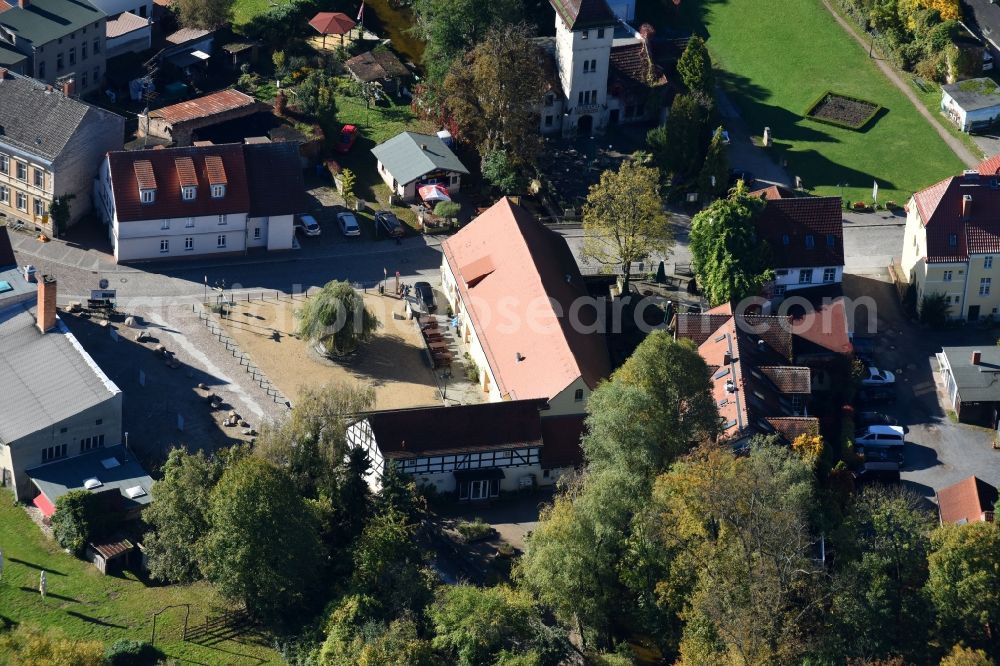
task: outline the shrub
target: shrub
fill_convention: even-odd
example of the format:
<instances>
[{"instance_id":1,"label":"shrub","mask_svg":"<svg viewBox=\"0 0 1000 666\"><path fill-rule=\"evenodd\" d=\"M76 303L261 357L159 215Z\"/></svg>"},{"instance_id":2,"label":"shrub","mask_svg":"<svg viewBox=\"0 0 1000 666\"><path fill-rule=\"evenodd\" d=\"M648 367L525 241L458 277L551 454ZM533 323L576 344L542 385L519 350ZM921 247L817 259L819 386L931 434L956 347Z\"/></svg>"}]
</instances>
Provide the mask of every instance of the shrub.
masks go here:
<instances>
[{"instance_id":1,"label":"shrub","mask_svg":"<svg viewBox=\"0 0 1000 666\"><path fill-rule=\"evenodd\" d=\"M494 528L480 518L477 518L473 521L462 521L457 524L456 529L466 542L470 542L490 538L494 533Z\"/></svg>"},{"instance_id":2,"label":"shrub","mask_svg":"<svg viewBox=\"0 0 1000 666\"><path fill-rule=\"evenodd\" d=\"M158 650L147 642L130 639L121 639L108 646L105 652L105 659L107 666L143 666L157 663L162 655Z\"/></svg>"},{"instance_id":3,"label":"shrub","mask_svg":"<svg viewBox=\"0 0 1000 666\"><path fill-rule=\"evenodd\" d=\"M851 204L851 208L856 211L861 212L866 212L870 210L869 203L862 201L857 201Z\"/></svg>"},{"instance_id":4,"label":"shrub","mask_svg":"<svg viewBox=\"0 0 1000 666\"><path fill-rule=\"evenodd\" d=\"M99 534L102 526L97 496L83 489L68 492L56 500L56 510L51 520L57 542L63 547L79 557L83 555L87 542L93 537Z\"/></svg>"},{"instance_id":5,"label":"shrub","mask_svg":"<svg viewBox=\"0 0 1000 666\"><path fill-rule=\"evenodd\" d=\"M454 202L446 201L440 201L435 205L434 214L440 217L448 219L453 219L457 217L460 211L460 205Z\"/></svg>"},{"instance_id":6,"label":"shrub","mask_svg":"<svg viewBox=\"0 0 1000 666\"><path fill-rule=\"evenodd\" d=\"M919 313L921 323L937 328L944 326L947 322L949 311L948 298L945 294L933 293L924 296L921 302Z\"/></svg>"}]
</instances>

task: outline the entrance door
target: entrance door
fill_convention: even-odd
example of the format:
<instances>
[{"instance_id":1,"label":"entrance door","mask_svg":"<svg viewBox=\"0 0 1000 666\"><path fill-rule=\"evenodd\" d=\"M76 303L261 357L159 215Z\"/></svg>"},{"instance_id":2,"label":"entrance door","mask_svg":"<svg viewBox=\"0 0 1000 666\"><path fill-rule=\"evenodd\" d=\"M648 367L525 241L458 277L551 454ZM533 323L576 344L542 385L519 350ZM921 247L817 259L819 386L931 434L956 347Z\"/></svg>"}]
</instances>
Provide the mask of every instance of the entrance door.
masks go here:
<instances>
[{"instance_id":1,"label":"entrance door","mask_svg":"<svg viewBox=\"0 0 1000 666\"><path fill-rule=\"evenodd\" d=\"M489 496L489 480L477 480L470 482L470 487L469 500L478 500L487 499Z\"/></svg>"},{"instance_id":2,"label":"entrance door","mask_svg":"<svg viewBox=\"0 0 1000 666\"><path fill-rule=\"evenodd\" d=\"M968 321L973 322L978 320L980 315L980 306L976 305L974 306L970 306L968 312Z\"/></svg>"},{"instance_id":3,"label":"entrance door","mask_svg":"<svg viewBox=\"0 0 1000 666\"><path fill-rule=\"evenodd\" d=\"M609 119L609 124L613 125L619 123L619 116L620 112L618 109L610 110Z\"/></svg>"},{"instance_id":4,"label":"entrance door","mask_svg":"<svg viewBox=\"0 0 1000 666\"><path fill-rule=\"evenodd\" d=\"M579 118L577 126L578 132L583 133L588 133L592 130L593 126L593 117L589 114L584 114Z\"/></svg>"}]
</instances>

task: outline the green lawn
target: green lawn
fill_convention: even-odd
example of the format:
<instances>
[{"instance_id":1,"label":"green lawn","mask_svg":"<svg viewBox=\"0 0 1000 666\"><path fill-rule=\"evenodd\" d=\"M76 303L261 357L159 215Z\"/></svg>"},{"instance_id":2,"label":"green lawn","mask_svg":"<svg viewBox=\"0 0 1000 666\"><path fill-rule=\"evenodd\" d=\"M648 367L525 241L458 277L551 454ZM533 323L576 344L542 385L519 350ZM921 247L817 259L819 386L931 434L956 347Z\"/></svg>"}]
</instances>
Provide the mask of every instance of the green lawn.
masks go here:
<instances>
[{"instance_id":1,"label":"green lawn","mask_svg":"<svg viewBox=\"0 0 1000 666\"><path fill-rule=\"evenodd\" d=\"M64 553L33 524L23 509L13 504L10 493L0 491L0 548L3 552L4 565L0 589L0 622L27 623L43 629L57 628L72 638L101 641L107 644L123 637L150 641L151 614L167 606L178 604L191 604L189 628L195 628L228 607L208 584L147 587L130 573L123 576L103 576L94 566ZM283 663L266 639L250 631L238 629L226 634L224 626L198 631L197 643L181 641L184 609L173 609L161 615L157 621L156 645L169 657L188 663L221 665ZM39 569L46 569L48 596L42 601L38 591Z\"/></svg>"},{"instance_id":2,"label":"green lawn","mask_svg":"<svg viewBox=\"0 0 1000 666\"><path fill-rule=\"evenodd\" d=\"M277 6L290 4L290 0L235 0L233 4L232 13L232 21L235 26L239 26L247 24L259 15L264 13L273 5Z\"/></svg>"},{"instance_id":3,"label":"green lawn","mask_svg":"<svg viewBox=\"0 0 1000 666\"><path fill-rule=\"evenodd\" d=\"M707 36L707 42L726 89L756 136L768 125L772 130L776 159L787 159L790 176L802 176L805 186L820 194L841 194L840 184L845 182L844 195L852 200L870 200L873 179L879 181L881 202L891 198L902 203L914 192L964 168L961 162L908 100L875 66L863 49L840 27L818 0L736 0L720 1L698 0L681 5L691 28ZM862 133L805 120L801 114L819 95L829 90L873 101L887 109Z\"/></svg>"}]
</instances>

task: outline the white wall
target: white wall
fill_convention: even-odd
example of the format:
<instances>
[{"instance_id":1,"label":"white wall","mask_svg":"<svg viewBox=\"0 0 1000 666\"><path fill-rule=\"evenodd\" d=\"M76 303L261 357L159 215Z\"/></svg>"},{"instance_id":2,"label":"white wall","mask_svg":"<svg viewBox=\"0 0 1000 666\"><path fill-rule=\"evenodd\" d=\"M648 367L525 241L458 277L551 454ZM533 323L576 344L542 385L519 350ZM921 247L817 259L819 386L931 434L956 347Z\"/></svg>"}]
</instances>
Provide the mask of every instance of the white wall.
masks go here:
<instances>
[{"instance_id":1,"label":"white wall","mask_svg":"<svg viewBox=\"0 0 1000 666\"><path fill-rule=\"evenodd\" d=\"M267 226L267 250L287 250L292 248L294 233L294 214L274 216L269 218Z\"/></svg>"},{"instance_id":2,"label":"white wall","mask_svg":"<svg viewBox=\"0 0 1000 666\"><path fill-rule=\"evenodd\" d=\"M114 57L129 52L140 53L151 48L151 40L152 28L150 22L146 27L126 33L120 37L108 39L105 46L106 54L108 58Z\"/></svg>"},{"instance_id":3,"label":"white wall","mask_svg":"<svg viewBox=\"0 0 1000 666\"><path fill-rule=\"evenodd\" d=\"M210 254L240 252L245 251L246 229L246 213L225 215L225 224L220 224L219 216L203 216L188 218L173 218L166 220L170 228L163 229L163 219L132 221L120 223L115 215L113 226L113 240L116 259L122 261L203 255ZM226 237L225 247L218 248L218 238L221 234ZM168 240L168 248L166 252L161 251L161 240ZM192 250L185 249L186 238L192 238Z\"/></svg>"},{"instance_id":4,"label":"white wall","mask_svg":"<svg viewBox=\"0 0 1000 666\"><path fill-rule=\"evenodd\" d=\"M591 391L581 376L549 400L549 409L542 414L545 417L582 414L586 413L586 407ZM580 400L576 399L576 390L582 391L582 396Z\"/></svg>"},{"instance_id":5,"label":"white wall","mask_svg":"<svg viewBox=\"0 0 1000 666\"><path fill-rule=\"evenodd\" d=\"M128 11L140 16L151 17L153 4L152 0L89 0L91 4L102 10L110 17L112 17L124 12Z\"/></svg>"},{"instance_id":6,"label":"white wall","mask_svg":"<svg viewBox=\"0 0 1000 666\"><path fill-rule=\"evenodd\" d=\"M829 267L795 267L787 269L779 269L787 272L783 275L776 271L774 283L777 286L785 286L786 291L792 291L796 289L812 287L824 284L834 284L841 283L843 279L843 266L831 266ZM800 271L807 270L812 271L812 281L809 283L800 283ZM835 274L834 279L830 282L824 281L824 274L827 268L831 268L835 269Z\"/></svg>"},{"instance_id":7,"label":"white wall","mask_svg":"<svg viewBox=\"0 0 1000 666\"><path fill-rule=\"evenodd\" d=\"M457 286L457 281L445 255L442 264L442 289L453 311L459 318L460 323L458 333L468 348L470 356L479 368L479 387L488 386L488 402L497 402L504 399L497 385L496 379L469 315Z\"/></svg>"}]
</instances>

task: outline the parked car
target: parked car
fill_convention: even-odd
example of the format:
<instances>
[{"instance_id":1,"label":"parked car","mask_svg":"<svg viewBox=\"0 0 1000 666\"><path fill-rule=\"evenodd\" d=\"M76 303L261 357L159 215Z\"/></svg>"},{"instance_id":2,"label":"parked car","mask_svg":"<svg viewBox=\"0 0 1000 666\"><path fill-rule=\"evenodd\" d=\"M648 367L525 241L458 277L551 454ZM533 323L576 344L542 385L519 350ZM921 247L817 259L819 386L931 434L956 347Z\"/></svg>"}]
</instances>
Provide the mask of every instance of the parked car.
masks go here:
<instances>
[{"instance_id":1,"label":"parked car","mask_svg":"<svg viewBox=\"0 0 1000 666\"><path fill-rule=\"evenodd\" d=\"M855 437L855 444L866 448L880 448L903 447L905 439L903 430L898 426L873 425L868 427L867 431Z\"/></svg>"},{"instance_id":2,"label":"parked car","mask_svg":"<svg viewBox=\"0 0 1000 666\"><path fill-rule=\"evenodd\" d=\"M859 390L857 396L858 404L865 405L886 404L895 402L896 398L894 387L890 385L888 386L875 386L865 387Z\"/></svg>"},{"instance_id":3,"label":"parked car","mask_svg":"<svg viewBox=\"0 0 1000 666\"><path fill-rule=\"evenodd\" d=\"M863 386L885 386L895 384L895 377L892 372L885 370L880 370L876 367L870 365L867 369L867 376L863 377L861 381Z\"/></svg>"},{"instance_id":4,"label":"parked car","mask_svg":"<svg viewBox=\"0 0 1000 666\"><path fill-rule=\"evenodd\" d=\"M314 217L310 215L301 215L295 223L295 229L303 232L307 236L313 237L318 236L321 234L320 226Z\"/></svg>"},{"instance_id":5,"label":"parked car","mask_svg":"<svg viewBox=\"0 0 1000 666\"><path fill-rule=\"evenodd\" d=\"M356 141L358 136L358 131L355 125L344 125L341 131L334 149L340 153L348 153L351 149Z\"/></svg>"},{"instance_id":6,"label":"parked car","mask_svg":"<svg viewBox=\"0 0 1000 666\"><path fill-rule=\"evenodd\" d=\"M384 234L389 237L396 238L404 235L403 225L395 215L395 214L389 211L378 211L375 213L376 231L380 234Z\"/></svg>"},{"instance_id":7,"label":"parked car","mask_svg":"<svg viewBox=\"0 0 1000 666\"><path fill-rule=\"evenodd\" d=\"M437 308L435 299L431 285L427 282L423 281L419 281L414 284L414 290L419 303L430 313L435 312Z\"/></svg>"},{"instance_id":8,"label":"parked car","mask_svg":"<svg viewBox=\"0 0 1000 666\"><path fill-rule=\"evenodd\" d=\"M856 485L861 486L872 484L891 485L898 485L901 481L899 470L888 470L863 468L854 474Z\"/></svg>"},{"instance_id":9,"label":"parked car","mask_svg":"<svg viewBox=\"0 0 1000 666\"><path fill-rule=\"evenodd\" d=\"M864 457L864 469L878 469L889 470L902 468L904 461L904 454L903 447L895 447L883 448L858 446L855 452Z\"/></svg>"},{"instance_id":10,"label":"parked car","mask_svg":"<svg viewBox=\"0 0 1000 666\"><path fill-rule=\"evenodd\" d=\"M352 212L344 211L337 214L337 219L342 235L349 237L361 236L361 230L356 217Z\"/></svg>"},{"instance_id":11,"label":"parked car","mask_svg":"<svg viewBox=\"0 0 1000 666\"><path fill-rule=\"evenodd\" d=\"M866 431L869 426L879 425L896 426L900 425L897 419L884 413L876 411L861 411L856 413L855 420L855 426L859 432Z\"/></svg>"}]
</instances>

